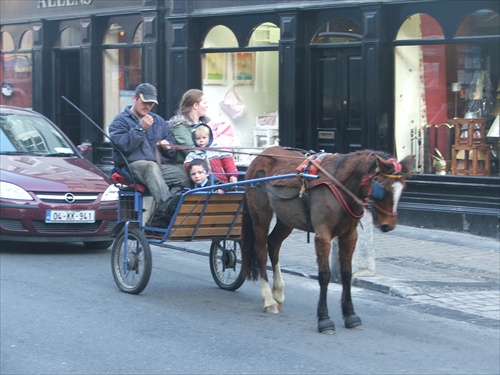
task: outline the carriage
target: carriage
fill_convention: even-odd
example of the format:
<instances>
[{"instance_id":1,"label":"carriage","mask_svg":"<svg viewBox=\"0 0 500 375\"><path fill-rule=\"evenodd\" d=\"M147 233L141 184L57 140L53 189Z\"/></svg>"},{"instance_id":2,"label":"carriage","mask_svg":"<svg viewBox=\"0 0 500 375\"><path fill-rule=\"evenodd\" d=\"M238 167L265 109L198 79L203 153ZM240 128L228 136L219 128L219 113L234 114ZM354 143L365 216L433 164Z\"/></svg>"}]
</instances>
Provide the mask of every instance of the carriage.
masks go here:
<instances>
[{"instance_id":1,"label":"carriage","mask_svg":"<svg viewBox=\"0 0 500 375\"><path fill-rule=\"evenodd\" d=\"M169 242L211 241L209 256L210 270L215 283L223 290L235 291L246 281L241 266L241 247L243 206L246 186L253 186L273 180L295 178L295 173L267 178L260 178L233 183L221 184L184 191L166 229L146 225L151 209L153 198L142 189L133 188L129 185L120 184L118 218L118 222L113 231L114 240L112 247L112 271L115 282L121 291L132 294L140 294L149 282L152 271L151 245L159 245ZM219 195L215 189L222 189L226 192ZM310 178L317 178L311 174Z\"/></svg>"},{"instance_id":2,"label":"carriage","mask_svg":"<svg viewBox=\"0 0 500 375\"><path fill-rule=\"evenodd\" d=\"M405 179L411 176L414 156L410 155L398 162L394 157L371 150L358 151L348 154L333 154L325 153L309 155L297 150L275 146L264 150L251 162L243 181L189 190L183 193L167 228L152 228L145 225L143 214L144 194L136 191L120 191L119 222L114 231L116 236L112 248L112 272L116 283L123 292L137 294L143 291L150 279L152 268L151 244L160 244L166 241L212 240L209 257L212 276L220 288L233 291L238 289L246 279L261 280L261 294L266 312L278 314L284 301L284 286L279 261L281 245L294 229L313 233L318 266L318 279L320 291L317 313L319 332L329 334L335 332L335 325L330 318L327 306L327 292L331 277L329 261L332 239L338 237L342 293L341 303L344 325L348 328L361 327L361 320L355 312L351 297L352 258L357 240L357 226L366 209L371 207L376 225L385 233L396 227L398 202L405 187ZM267 274L267 259L271 262L273 284L271 288ZM220 195L213 190L221 188L229 191ZM274 228L269 229L274 218Z\"/></svg>"}]
</instances>

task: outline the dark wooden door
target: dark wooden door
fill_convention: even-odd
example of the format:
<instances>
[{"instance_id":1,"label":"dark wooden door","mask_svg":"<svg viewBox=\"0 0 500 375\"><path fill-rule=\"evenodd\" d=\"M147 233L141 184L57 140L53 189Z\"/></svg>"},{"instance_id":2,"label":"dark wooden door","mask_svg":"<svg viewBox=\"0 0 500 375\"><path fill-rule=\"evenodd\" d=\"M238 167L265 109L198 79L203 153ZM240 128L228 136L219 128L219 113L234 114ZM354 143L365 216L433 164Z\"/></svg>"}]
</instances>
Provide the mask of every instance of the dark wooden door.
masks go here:
<instances>
[{"instance_id":1,"label":"dark wooden door","mask_svg":"<svg viewBox=\"0 0 500 375\"><path fill-rule=\"evenodd\" d=\"M77 110L63 99L62 96L64 96L80 108L81 94L80 55L79 51L66 50L56 51L55 62L55 87L56 97L55 101L56 105L56 123L71 140L77 145L82 143L81 134L81 117Z\"/></svg>"},{"instance_id":2,"label":"dark wooden door","mask_svg":"<svg viewBox=\"0 0 500 375\"><path fill-rule=\"evenodd\" d=\"M312 94L313 122L311 139L315 146L315 150L323 150L334 153L348 153L362 148L361 141L362 121L362 67L361 52L359 48L334 48L330 49L319 49L313 52L313 71Z\"/></svg>"}]
</instances>

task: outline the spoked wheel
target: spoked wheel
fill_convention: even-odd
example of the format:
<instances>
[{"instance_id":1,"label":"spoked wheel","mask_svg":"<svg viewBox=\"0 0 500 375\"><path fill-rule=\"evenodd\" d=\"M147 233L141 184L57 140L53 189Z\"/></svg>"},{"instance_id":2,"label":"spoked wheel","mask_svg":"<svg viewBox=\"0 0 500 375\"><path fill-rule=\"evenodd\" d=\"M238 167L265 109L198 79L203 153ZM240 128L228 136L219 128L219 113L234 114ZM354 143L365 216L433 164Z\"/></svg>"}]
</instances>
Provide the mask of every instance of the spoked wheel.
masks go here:
<instances>
[{"instance_id":1,"label":"spoked wheel","mask_svg":"<svg viewBox=\"0 0 500 375\"><path fill-rule=\"evenodd\" d=\"M121 291L132 294L138 294L142 292L149 282L152 270L152 257L149 243L142 231L136 228L130 228L128 231L128 238L125 242L125 230L121 231L113 243L112 250L112 271L115 282Z\"/></svg>"},{"instance_id":2,"label":"spoked wheel","mask_svg":"<svg viewBox=\"0 0 500 375\"><path fill-rule=\"evenodd\" d=\"M244 283L245 279L244 275L242 274L241 261L241 247L239 241L229 240L221 240L219 241L212 241L210 252L210 267L212 275L216 283L221 289L233 291L237 290Z\"/></svg>"}]
</instances>

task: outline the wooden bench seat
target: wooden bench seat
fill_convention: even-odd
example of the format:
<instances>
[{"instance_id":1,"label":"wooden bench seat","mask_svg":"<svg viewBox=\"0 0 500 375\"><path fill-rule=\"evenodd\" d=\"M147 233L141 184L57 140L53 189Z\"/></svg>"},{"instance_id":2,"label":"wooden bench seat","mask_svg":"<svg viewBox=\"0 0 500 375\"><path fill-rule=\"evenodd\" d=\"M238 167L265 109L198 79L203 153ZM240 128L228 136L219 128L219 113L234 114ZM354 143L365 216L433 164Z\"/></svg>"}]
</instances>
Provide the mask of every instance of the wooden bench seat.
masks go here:
<instances>
[{"instance_id":1,"label":"wooden bench seat","mask_svg":"<svg viewBox=\"0 0 500 375\"><path fill-rule=\"evenodd\" d=\"M187 195L182 203L169 234L167 241L180 241L226 239L237 240L241 240L242 226L242 206L244 195L243 191L242 193L212 194L197 194Z\"/></svg>"}]
</instances>

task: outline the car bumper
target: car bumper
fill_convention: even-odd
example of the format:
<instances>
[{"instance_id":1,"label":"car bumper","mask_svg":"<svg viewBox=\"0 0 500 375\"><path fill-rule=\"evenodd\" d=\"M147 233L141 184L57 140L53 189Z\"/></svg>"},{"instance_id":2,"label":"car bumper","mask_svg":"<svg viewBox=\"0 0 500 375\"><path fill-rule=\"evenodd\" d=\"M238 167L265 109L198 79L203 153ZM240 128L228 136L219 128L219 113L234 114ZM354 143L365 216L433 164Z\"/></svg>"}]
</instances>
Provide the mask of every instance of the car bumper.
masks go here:
<instances>
[{"instance_id":1,"label":"car bumper","mask_svg":"<svg viewBox=\"0 0 500 375\"><path fill-rule=\"evenodd\" d=\"M78 242L83 241L88 242L108 240L111 239L111 232L117 221L117 203L103 204L98 207L81 206L75 206L71 209L80 210L95 210L95 222L91 223L45 223L45 213L47 209L68 209L68 207L41 207L37 205L33 205L6 203L2 202L0 205L0 240L36 242L40 241L61 242Z\"/></svg>"}]
</instances>

